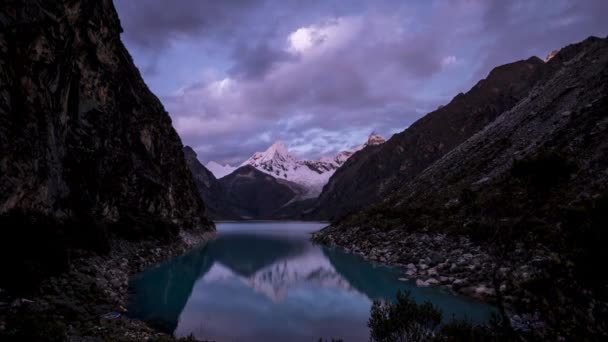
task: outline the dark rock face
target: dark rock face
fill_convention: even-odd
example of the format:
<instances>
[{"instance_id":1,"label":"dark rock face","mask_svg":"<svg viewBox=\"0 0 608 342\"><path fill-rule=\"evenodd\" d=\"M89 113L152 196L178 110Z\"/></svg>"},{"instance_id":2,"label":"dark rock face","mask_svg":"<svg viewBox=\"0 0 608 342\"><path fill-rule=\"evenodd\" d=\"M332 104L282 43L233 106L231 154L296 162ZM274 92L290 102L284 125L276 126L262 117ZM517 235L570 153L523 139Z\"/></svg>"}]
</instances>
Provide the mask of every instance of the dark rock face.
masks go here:
<instances>
[{"instance_id":1,"label":"dark rock face","mask_svg":"<svg viewBox=\"0 0 608 342\"><path fill-rule=\"evenodd\" d=\"M60 220L74 217L110 223L136 224L141 218L150 224L161 222L189 229L207 230L212 227L204 214L204 205L197 193L181 152L182 144L160 102L147 88L127 51L120 40L120 23L111 1L66 1L10 1L2 5L0 41L0 99L0 213L7 213L17 209L40 213Z\"/></svg>"},{"instance_id":2,"label":"dark rock face","mask_svg":"<svg viewBox=\"0 0 608 342\"><path fill-rule=\"evenodd\" d=\"M433 163L415 177L404 183L383 202L355 215L351 215L315 235L316 241L343 246L367 256L391 263L415 263L423 256L438 252L440 259L450 259L449 252L462 246L452 242L446 252L432 247L416 255L408 247L409 241L420 234L463 236L471 238L483 246L484 262L476 262L474 276L467 275L477 283L494 284L493 289L503 288L518 314L531 314L542 321L542 328L535 329L542 340L568 339L603 340L608 334L608 302L606 292L607 276L600 270L607 257L608 192L608 40L592 37L580 43L565 47L541 68L541 79L515 106L500 115L488 126ZM459 271L457 264L455 269L438 273L449 276ZM414 270L411 275L418 277L420 272Z\"/></svg>"},{"instance_id":3,"label":"dark rock face","mask_svg":"<svg viewBox=\"0 0 608 342\"><path fill-rule=\"evenodd\" d=\"M403 210L428 208L432 211L440 210L454 218L461 218L448 226L457 227L465 218L478 217L502 218L516 216L522 213L535 213L541 218L551 221L561 219L548 214L553 210L562 210L566 206L598 199L608 190L607 160L608 142L608 107L608 39L593 38L565 47L543 67L544 76L522 101L501 115L489 125L427 168L416 177L400 186L397 191L378 207ZM510 212L504 207L491 212L464 212L475 206L490 206L491 200L509 199L509 207L519 208ZM429 222L446 220L443 215L428 215Z\"/></svg>"},{"instance_id":4,"label":"dark rock face","mask_svg":"<svg viewBox=\"0 0 608 342\"><path fill-rule=\"evenodd\" d=\"M487 78L479 82L465 94L459 94L448 104L426 115L404 131L394 136L382 145L369 146L353 155L331 178L323 190L313 215L320 218L336 219L354 211L379 202L401 184L414 177L428 166L489 124L499 115L525 97L542 74L541 69L544 63L539 59L534 57L527 60L500 66L491 71Z\"/></svg>"},{"instance_id":5,"label":"dark rock face","mask_svg":"<svg viewBox=\"0 0 608 342\"><path fill-rule=\"evenodd\" d=\"M32 281L65 268L72 258L71 250L80 249L108 252L112 236L134 240L177 241L176 236L196 236L214 229L184 160L181 141L161 103L148 89L120 39L121 25L111 1L4 1L0 9L0 224L0 245L2 265L11 275L11 280Z\"/></svg>"},{"instance_id":6,"label":"dark rock face","mask_svg":"<svg viewBox=\"0 0 608 342\"><path fill-rule=\"evenodd\" d=\"M295 183L273 177L258 170L252 166L247 165L236 170L232 173L220 179L219 181L225 192L224 203L240 216L238 218L249 219L270 219L275 218L275 214L283 207L296 200L307 191L303 187Z\"/></svg>"},{"instance_id":7,"label":"dark rock face","mask_svg":"<svg viewBox=\"0 0 608 342\"><path fill-rule=\"evenodd\" d=\"M205 203L209 216L214 219L239 219L241 218L226 201L226 194L223 186L217 178L198 160L196 152L189 146L185 146L183 150L186 162L193 176L194 181L199 192Z\"/></svg>"}]
</instances>

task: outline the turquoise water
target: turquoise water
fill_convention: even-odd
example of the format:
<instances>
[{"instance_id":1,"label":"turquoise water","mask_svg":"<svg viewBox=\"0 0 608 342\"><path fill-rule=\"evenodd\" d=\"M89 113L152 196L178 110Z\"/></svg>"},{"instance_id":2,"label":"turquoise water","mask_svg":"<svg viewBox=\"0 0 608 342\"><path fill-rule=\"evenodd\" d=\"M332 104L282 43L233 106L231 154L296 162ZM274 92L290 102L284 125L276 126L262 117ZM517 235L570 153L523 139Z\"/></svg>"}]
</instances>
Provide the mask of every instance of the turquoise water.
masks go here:
<instances>
[{"instance_id":1,"label":"turquoise water","mask_svg":"<svg viewBox=\"0 0 608 342\"><path fill-rule=\"evenodd\" d=\"M324 227L323 223L285 222L257 222L253 223L218 223L218 238L201 248L137 275L131 281L131 296L129 311L132 316L149 321L178 337L192 334L199 339L222 341L317 341L321 338L340 338L346 341L368 341L367 321L372 300L380 298L391 299L399 289L410 290L413 297L420 302L429 300L443 310L444 318L459 317L479 322L487 320L492 310L490 306L447 293L438 288L417 288L412 282L398 280L402 276L397 270L367 262L360 257L337 250L314 245L309 241L310 233Z\"/></svg>"}]
</instances>

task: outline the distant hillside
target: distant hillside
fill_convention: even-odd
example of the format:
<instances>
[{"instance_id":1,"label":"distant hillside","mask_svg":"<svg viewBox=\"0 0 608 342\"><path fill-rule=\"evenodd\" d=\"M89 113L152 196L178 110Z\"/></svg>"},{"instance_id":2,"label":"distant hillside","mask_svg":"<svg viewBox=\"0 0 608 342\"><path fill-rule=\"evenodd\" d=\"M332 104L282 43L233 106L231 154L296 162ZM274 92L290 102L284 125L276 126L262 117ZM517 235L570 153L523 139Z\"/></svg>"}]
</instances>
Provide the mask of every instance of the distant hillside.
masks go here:
<instances>
[{"instance_id":1,"label":"distant hillside","mask_svg":"<svg viewBox=\"0 0 608 342\"><path fill-rule=\"evenodd\" d=\"M193 176L194 181L201 196L206 204L206 208L209 216L214 219L236 219L240 217L225 203L225 193L221 184L209 170L198 161L196 152L189 146L185 146L183 150L186 162Z\"/></svg>"},{"instance_id":2,"label":"distant hillside","mask_svg":"<svg viewBox=\"0 0 608 342\"><path fill-rule=\"evenodd\" d=\"M280 211L283 207L299 200L308 190L301 185L271 176L249 165L243 166L218 180L197 158L196 154L191 147L185 146L184 153L187 163L193 175L194 180L199 191L207 206L208 214L216 220L273 219L275 214Z\"/></svg>"},{"instance_id":3,"label":"distant hillside","mask_svg":"<svg viewBox=\"0 0 608 342\"><path fill-rule=\"evenodd\" d=\"M252 166L247 165L240 168L229 175L224 177L219 180L224 192L224 203L242 219L271 219L277 210L302 196L308 190L300 185L285 180L275 178L258 170Z\"/></svg>"}]
</instances>

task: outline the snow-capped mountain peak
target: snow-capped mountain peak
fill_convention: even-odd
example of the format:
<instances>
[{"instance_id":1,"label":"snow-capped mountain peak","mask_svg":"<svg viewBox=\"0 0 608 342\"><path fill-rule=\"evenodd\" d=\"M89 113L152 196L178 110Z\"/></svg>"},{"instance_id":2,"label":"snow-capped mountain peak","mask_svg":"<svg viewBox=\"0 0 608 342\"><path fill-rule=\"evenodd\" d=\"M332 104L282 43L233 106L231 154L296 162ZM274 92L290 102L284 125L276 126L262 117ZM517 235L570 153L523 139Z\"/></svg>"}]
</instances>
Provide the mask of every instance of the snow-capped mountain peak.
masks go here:
<instances>
[{"instance_id":1,"label":"snow-capped mountain peak","mask_svg":"<svg viewBox=\"0 0 608 342\"><path fill-rule=\"evenodd\" d=\"M353 154L367 146L378 145L384 142L384 138L376 134L372 133L365 144L357 146L356 148L339 152L336 156L332 157L325 156L317 160L299 160L290 154L284 143L280 141L276 142L263 152L256 152L240 166L250 165L261 171L280 179L285 179L299 184L309 189L309 193L305 194L304 198L308 198L315 197L319 195L323 187L336 170L346 162Z\"/></svg>"},{"instance_id":2,"label":"snow-capped mountain peak","mask_svg":"<svg viewBox=\"0 0 608 342\"><path fill-rule=\"evenodd\" d=\"M219 179L231 173L238 168L228 164L224 165L222 165L214 161L211 161L207 163L206 168L218 179Z\"/></svg>"},{"instance_id":3,"label":"snow-capped mountain peak","mask_svg":"<svg viewBox=\"0 0 608 342\"><path fill-rule=\"evenodd\" d=\"M256 152L240 166L250 165L265 173L273 176L276 178L288 180L297 183L306 187L310 191L303 197L308 198L317 196L335 169L334 165L325 164L320 161L299 160L292 156L283 142L277 141L264 152Z\"/></svg>"},{"instance_id":4,"label":"snow-capped mountain peak","mask_svg":"<svg viewBox=\"0 0 608 342\"><path fill-rule=\"evenodd\" d=\"M288 151L287 147L285 145L282 141L278 141L271 145L265 152L257 152L250 158L240 166L248 165L261 164L272 162L285 162L294 161L295 159Z\"/></svg>"}]
</instances>

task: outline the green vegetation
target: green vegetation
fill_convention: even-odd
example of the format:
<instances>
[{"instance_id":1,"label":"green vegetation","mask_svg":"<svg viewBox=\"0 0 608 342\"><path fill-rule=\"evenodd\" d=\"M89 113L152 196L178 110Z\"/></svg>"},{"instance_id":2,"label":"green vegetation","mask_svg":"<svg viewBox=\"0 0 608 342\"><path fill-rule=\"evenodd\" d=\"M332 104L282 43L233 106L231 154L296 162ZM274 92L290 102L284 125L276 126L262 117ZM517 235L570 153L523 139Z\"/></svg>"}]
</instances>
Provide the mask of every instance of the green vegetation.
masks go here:
<instances>
[{"instance_id":1,"label":"green vegetation","mask_svg":"<svg viewBox=\"0 0 608 342\"><path fill-rule=\"evenodd\" d=\"M439 342L447 341L458 342L495 341L509 341L517 339L501 323L497 317L493 317L489 325L475 325L469 321L456 319L441 325L442 311L429 302L418 304L411 297L409 292L397 292L395 302L375 301L372 306L368 325L370 329L370 342L417 342L428 341Z\"/></svg>"}]
</instances>

